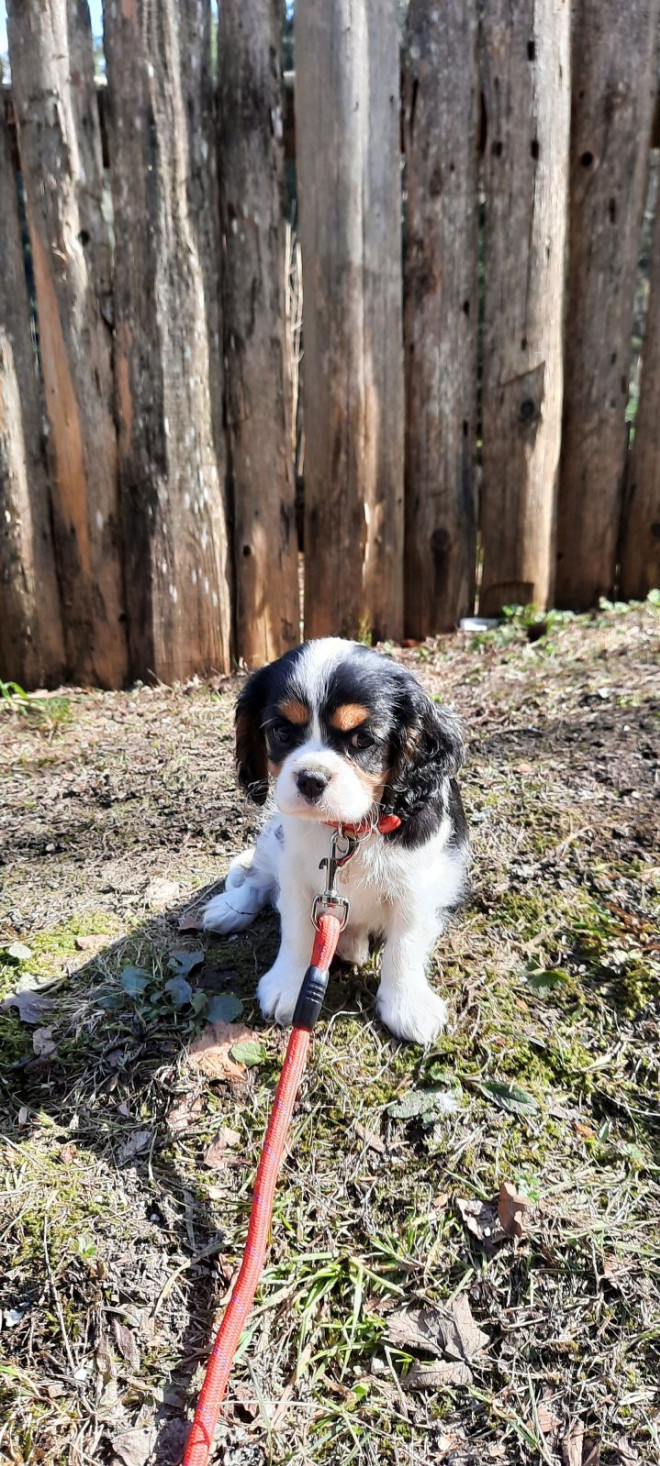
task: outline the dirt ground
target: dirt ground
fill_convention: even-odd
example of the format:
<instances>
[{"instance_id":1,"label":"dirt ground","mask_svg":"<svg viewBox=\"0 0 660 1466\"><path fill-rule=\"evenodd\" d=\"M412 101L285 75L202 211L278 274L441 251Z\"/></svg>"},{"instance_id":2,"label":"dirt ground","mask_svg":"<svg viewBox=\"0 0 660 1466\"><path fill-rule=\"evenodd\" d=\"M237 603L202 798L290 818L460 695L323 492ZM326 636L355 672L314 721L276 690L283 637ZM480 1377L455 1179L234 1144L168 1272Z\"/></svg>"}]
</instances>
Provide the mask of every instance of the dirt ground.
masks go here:
<instances>
[{"instance_id":1,"label":"dirt ground","mask_svg":"<svg viewBox=\"0 0 660 1466\"><path fill-rule=\"evenodd\" d=\"M450 1003L450 1028L430 1053L393 1043L373 1017L377 957L361 972L338 967L315 1039L277 1200L269 1262L232 1379L215 1458L232 1466L360 1462L612 1466L657 1462L660 1455L660 1050L660 778L660 606L648 605L553 620L544 636L519 615L495 632L387 652L407 659L431 692L456 705L466 720L470 753L462 781L474 848L474 894L437 951L436 981ZM235 789L231 719L239 678L176 689L139 687L127 694L70 693L0 703L0 1001L0 1093L3 1162L0 1225L0 1461L135 1466L178 1463L204 1362L244 1241L253 1173L283 1051L283 1033L263 1024L254 1003L255 982L277 944L277 919L268 915L243 937L212 939L178 926L256 829L257 815ZM232 1023L212 1076L188 1052L210 1016ZM499 1192L507 1182L523 1200L512 1206Z\"/></svg>"}]
</instances>

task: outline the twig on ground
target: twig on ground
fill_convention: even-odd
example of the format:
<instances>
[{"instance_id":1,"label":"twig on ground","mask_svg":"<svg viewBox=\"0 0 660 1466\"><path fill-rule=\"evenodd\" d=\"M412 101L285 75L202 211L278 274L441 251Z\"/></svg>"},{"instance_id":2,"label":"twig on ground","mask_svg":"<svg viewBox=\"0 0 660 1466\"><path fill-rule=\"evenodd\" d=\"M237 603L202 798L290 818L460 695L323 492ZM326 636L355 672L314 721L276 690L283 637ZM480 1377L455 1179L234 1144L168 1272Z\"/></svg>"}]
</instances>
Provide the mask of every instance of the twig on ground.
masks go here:
<instances>
[{"instance_id":1,"label":"twig on ground","mask_svg":"<svg viewBox=\"0 0 660 1466\"><path fill-rule=\"evenodd\" d=\"M43 1243L44 1255L49 1282L57 1314L61 1332L72 1376L75 1381L76 1375L76 1364L72 1352L66 1328L63 1311L50 1260L48 1248L48 1213L44 1218Z\"/></svg>"}]
</instances>

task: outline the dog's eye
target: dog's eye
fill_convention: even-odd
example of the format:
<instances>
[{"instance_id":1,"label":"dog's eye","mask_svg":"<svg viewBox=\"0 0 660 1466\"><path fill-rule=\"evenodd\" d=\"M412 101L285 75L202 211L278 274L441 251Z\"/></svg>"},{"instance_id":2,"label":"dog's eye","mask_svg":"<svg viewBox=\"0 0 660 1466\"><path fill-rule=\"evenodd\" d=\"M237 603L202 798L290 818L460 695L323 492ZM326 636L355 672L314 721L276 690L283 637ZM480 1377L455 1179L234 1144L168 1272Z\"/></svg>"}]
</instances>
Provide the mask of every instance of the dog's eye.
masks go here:
<instances>
[{"instance_id":1,"label":"dog's eye","mask_svg":"<svg viewBox=\"0 0 660 1466\"><path fill-rule=\"evenodd\" d=\"M269 735L271 742L283 745L289 742L293 734L293 729L290 723L280 721L272 725L269 730Z\"/></svg>"},{"instance_id":2,"label":"dog's eye","mask_svg":"<svg viewBox=\"0 0 660 1466\"><path fill-rule=\"evenodd\" d=\"M373 746L374 740L370 734L363 730L358 730L351 735L350 746L355 749L365 749Z\"/></svg>"}]
</instances>

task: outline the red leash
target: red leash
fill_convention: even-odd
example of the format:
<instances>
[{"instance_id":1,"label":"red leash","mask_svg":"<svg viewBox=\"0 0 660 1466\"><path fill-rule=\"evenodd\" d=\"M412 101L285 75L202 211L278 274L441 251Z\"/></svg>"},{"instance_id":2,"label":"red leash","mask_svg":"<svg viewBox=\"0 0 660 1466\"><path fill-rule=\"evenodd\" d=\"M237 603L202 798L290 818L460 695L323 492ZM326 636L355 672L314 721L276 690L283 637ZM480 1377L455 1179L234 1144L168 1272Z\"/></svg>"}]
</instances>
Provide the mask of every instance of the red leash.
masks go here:
<instances>
[{"instance_id":1,"label":"red leash","mask_svg":"<svg viewBox=\"0 0 660 1466\"><path fill-rule=\"evenodd\" d=\"M355 826L337 826L331 840L331 855L320 863L327 868L326 890L313 901L312 919L316 927L310 967L304 977L293 1018L293 1026L267 1129L256 1178L246 1244L239 1274L210 1356L203 1385L181 1466L206 1466L234 1355L258 1286L268 1246L275 1191L295 1102L307 1059L312 1030L321 1008L331 965L342 929L348 920L348 901L336 891L336 872L351 859L361 841L375 830L387 835L402 823L398 817L385 815L377 823L366 820Z\"/></svg>"},{"instance_id":2,"label":"red leash","mask_svg":"<svg viewBox=\"0 0 660 1466\"><path fill-rule=\"evenodd\" d=\"M302 988L265 1138L255 1184L246 1244L239 1274L211 1353L204 1382L183 1459L183 1466L206 1466L234 1355L257 1289L268 1246L275 1191L295 1102L307 1059L313 1022L320 1008L332 959L334 955L343 923L339 916L327 912L319 915L310 968ZM306 1011L314 1006L317 1012Z\"/></svg>"}]
</instances>

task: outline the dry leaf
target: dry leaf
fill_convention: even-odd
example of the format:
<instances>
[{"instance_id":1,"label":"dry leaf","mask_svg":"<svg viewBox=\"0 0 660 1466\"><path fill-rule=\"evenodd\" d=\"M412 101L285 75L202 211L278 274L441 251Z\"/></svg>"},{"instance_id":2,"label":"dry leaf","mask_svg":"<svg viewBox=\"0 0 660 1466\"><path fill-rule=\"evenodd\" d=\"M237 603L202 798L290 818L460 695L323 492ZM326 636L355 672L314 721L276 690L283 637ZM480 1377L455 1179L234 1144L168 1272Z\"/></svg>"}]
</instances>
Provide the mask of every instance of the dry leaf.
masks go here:
<instances>
[{"instance_id":1,"label":"dry leaf","mask_svg":"<svg viewBox=\"0 0 660 1466\"><path fill-rule=\"evenodd\" d=\"M33 1034L33 1048L34 1052L37 1057L45 1058L51 1056L56 1050L57 1044L52 1040L53 1027L42 1027L35 1030Z\"/></svg>"},{"instance_id":2,"label":"dry leaf","mask_svg":"<svg viewBox=\"0 0 660 1466\"><path fill-rule=\"evenodd\" d=\"M442 1325L446 1353L451 1357L470 1359L489 1344L489 1336L478 1327L473 1318L467 1295L463 1292L449 1304L447 1321Z\"/></svg>"},{"instance_id":3,"label":"dry leaf","mask_svg":"<svg viewBox=\"0 0 660 1466\"><path fill-rule=\"evenodd\" d=\"M429 1325L435 1322L435 1311L429 1308L420 1310L401 1310L391 1313L387 1320L387 1337L390 1342L405 1349L416 1348L438 1355L442 1354L442 1346L436 1337L437 1329L430 1331Z\"/></svg>"},{"instance_id":4,"label":"dry leaf","mask_svg":"<svg viewBox=\"0 0 660 1466\"><path fill-rule=\"evenodd\" d=\"M608 1283L610 1287L619 1291L621 1290L621 1279L625 1271L620 1260L614 1255L609 1255L604 1258L602 1276L602 1280Z\"/></svg>"},{"instance_id":5,"label":"dry leaf","mask_svg":"<svg viewBox=\"0 0 660 1466\"><path fill-rule=\"evenodd\" d=\"M461 1294L444 1308L425 1307L420 1309L402 1310L388 1316L387 1333L391 1341L406 1348L422 1349L439 1356L443 1354L454 1360L469 1360L489 1343L489 1336L478 1328L473 1318L466 1294Z\"/></svg>"},{"instance_id":6,"label":"dry leaf","mask_svg":"<svg viewBox=\"0 0 660 1466\"><path fill-rule=\"evenodd\" d=\"M478 1239L484 1246L486 1250L492 1249L505 1238L506 1234L498 1215L498 1201L484 1202L460 1198L456 1198L456 1205L462 1220L468 1231Z\"/></svg>"},{"instance_id":7,"label":"dry leaf","mask_svg":"<svg viewBox=\"0 0 660 1466\"><path fill-rule=\"evenodd\" d=\"M46 1384L46 1392L49 1398L53 1399L58 1398L67 1392L66 1385L60 1381L54 1381Z\"/></svg>"},{"instance_id":8,"label":"dry leaf","mask_svg":"<svg viewBox=\"0 0 660 1466\"><path fill-rule=\"evenodd\" d=\"M554 1432L559 1427L561 1423L560 1419L550 1411L545 1404L539 1403L537 1410L537 1414L539 1429L544 1434L549 1434Z\"/></svg>"},{"instance_id":9,"label":"dry leaf","mask_svg":"<svg viewBox=\"0 0 660 1466\"><path fill-rule=\"evenodd\" d=\"M466 1364L458 1361L437 1361L431 1364L424 1364L414 1361L403 1383L406 1390L439 1389L454 1385L468 1385L472 1383L472 1372Z\"/></svg>"},{"instance_id":10,"label":"dry leaf","mask_svg":"<svg viewBox=\"0 0 660 1466\"><path fill-rule=\"evenodd\" d=\"M167 1124L173 1134L185 1133L204 1110L204 1098L191 1092L169 1111L167 1118Z\"/></svg>"},{"instance_id":11,"label":"dry leaf","mask_svg":"<svg viewBox=\"0 0 660 1466\"><path fill-rule=\"evenodd\" d=\"M105 1381L114 1378L115 1374L115 1363L107 1334L102 1331L98 1341L95 1354L95 1361L97 1369Z\"/></svg>"},{"instance_id":12,"label":"dry leaf","mask_svg":"<svg viewBox=\"0 0 660 1466\"><path fill-rule=\"evenodd\" d=\"M159 1324L157 1318L154 1318L150 1308L134 1309L135 1317L131 1320L137 1330L138 1336L141 1340L151 1344L159 1336Z\"/></svg>"},{"instance_id":13,"label":"dry leaf","mask_svg":"<svg viewBox=\"0 0 660 1466\"><path fill-rule=\"evenodd\" d=\"M528 1215L532 1208L532 1202L526 1197L517 1193L515 1187L510 1183L504 1182L500 1189L498 1204L498 1214L499 1220L505 1234L511 1237L521 1238L524 1230Z\"/></svg>"},{"instance_id":14,"label":"dry leaf","mask_svg":"<svg viewBox=\"0 0 660 1466\"><path fill-rule=\"evenodd\" d=\"M618 1466L640 1466L640 1456L625 1437L620 1437L616 1443L616 1447L618 1462Z\"/></svg>"},{"instance_id":15,"label":"dry leaf","mask_svg":"<svg viewBox=\"0 0 660 1466\"><path fill-rule=\"evenodd\" d=\"M121 1462L123 1466L145 1466L156 1442L156 1429L152 1427L148 1429L131 1429L121 1432L112 1438L111 1443L112 1448Z\"/></svg>"},{"instance_id":16,"label":"dry leaf","mask_svg":"<svg viewBox=\"0 0 660 1466\"><path fill-rule=\"evenodd\" d=\"M145 901L150 907L164 905L177 899L180 891L179 883L162 877L155 877L149 882L145 894Z\"/></svg>"},{"instance_id":17,"label":"dry leaf","mask_svg":"<svg viewBox=\"0 0 660 1466\"><path fill-rule=\"evenodd\" d=\"M17 962L22 962L28 960L32 955L32 950L25 944L17 939L4 949L5 955Z\"/></svg>"},{"instance_id":18,"label":"dry leaf","mask_svg":"<svg viewBox=\"0 0 660 1466\"><path fill-rule=\"evenodd\" d=\"M29 1024L38 1024L46 1014L53 1006L53 1002L32 989L26 988L10 994L0 1006L4 1010L13 1007L17 1008L21 1021Z\"/></svg>"},{"instance_id":19,"label":"dry leaf","mask_svg":"<svg viewBox=\"0 0 660 1466\"><path fill-rule=\"evenodd\" d=\"M203 917L203 913L191 911L184 914L179 921L178 928L179 932L200 932L204 930Z\"/></svg>"},{"instance_id":20,"label":"dry leaf","mask_svg":"<svg viewBox=\"0 0 660 1466\"><path fill-rule=\"evenodd\" d=\"M132 1330L113 1317L112 1324L112 1329L115 1342L123 1358L135 1373L140 1373L141 1359L139 1347Z\"/></svg>"},{"instance_id":21,"label":"dry leaf","mask_svg":"<svg viewBox=\"0 0 660 1466\"><path fill-rule=\"evenodd\" d=\"M119 1402L119 1391L117 1380L113 1378L109 1380L102 1388L101 1394L97 1406L103 1413L106 1419L111 1418L116 1415ZM119 1457L113 1457L112 1460L115 1466L119 1461Z\"/></svg>"},{"instance_id":22,"label":"dry leaf","mask_svg":"<svg viewBox=\"0 0 660 1466\"><path fill-rule=\"evenodd\" d=\"M435 1437L434 1444L434 1453L440 1459L450 1454L458 1449L464 1442L464 1436L461 1434L455 1434L451 1435L443 1433Z\"/></svg>"},{"instance_id":23,"label":"dry leaf","mask_svg":"<svg viewBox=\"0 0 660 1466\"><path fill-rule=\"evenodd\" d=\"M207 1150L204 1156L204 1163L212 1169L219 1169L228 1164L236 1164L236 1157L229 1155L228 1150L240 1143L242 1138L239 1133L224 1127Z\"/></svg>"},{"instance_id":24,"label":"dry leaf","mask_svg":"<svg viewBox=\"0 0 660 1466\"><path fill-rule=\"evenodd\" d=\"M575 1419L570 1425L562 1443L562 1454L563 1466L582 1466L583 1455L584 1425L579 1419Z\"/></svg>"},{"instance_id":25,"label":"dry leaf","mask_svg":"<svg viewBox=\"0 0 660 1466\"><path fill-rule=\"evenodd\" d=\"M88 935L77 936L75 939L76 948L81 951L89 951L93 952L98 950L106 944L109 940L107 936L100 934Z\"/></svg>"},{"instance_id":26,"label":"dry leaf","mask_svg":"<svg viewBox=\"0 0 660 1466\"><path fill-rule=\"evenodd\" d=\"M202 1033L191 1045L188 1054L191 1061L209 1078L234 1081L242 1079L246 1071L246 1065L231 1056L230 1051L235 1045L256 1040L258 1036L241 1023L228 1023L219 1020L206 1026Z\"/></svg>"},{"instance_id":27,"label":"dry leaf","mask_svg":"<svg viewBox=\"0 0 660 1466\"><path fill-rule=\"evenodd\" d=\"M151 1142L153 1131L147 1128L136 1130L120 1148L117 1154L117 1164L122 1165L139 1153L148 1148Z\"/></svg>"},{"instance_id":28,"label":"dry leaf","mask_svg":"<svg viewBox=\"0 0 660 1466\"><path fill-rule=\"evenodd\" d=\"M12 957L13 962L29 962L29 959L32 955L32 948L25 946L25 941L13 941L3 950L7 957Z\"/></svg>"},{"instance_id":29,"label":"dry leaf","mask_svg":"<svg viewBox=\"0 0 660 1466\"><path fill-rule=\"evenodd\" d=\"M259 1404L254 1394L254 1390L248 1385L235 1384L232 1389L231 1399L223 1404L223 1417L231 1426L238 1427L244 1426L246 1421L255 1421L259 1414Z\"/></svg>"},{"instance_id":30,"label":"dry leaf","mask_svg":"<svg viewBox=\"0 0 660 1466\"><path fill-rule=\"evenodd\" d=\"M367 1147L381 1154L385 1154L387 1149L386 1145L381 1137L378 1133L368 1129L357 1120L354 1123L355 1132Z\"/></svg>"}]
</instances>

